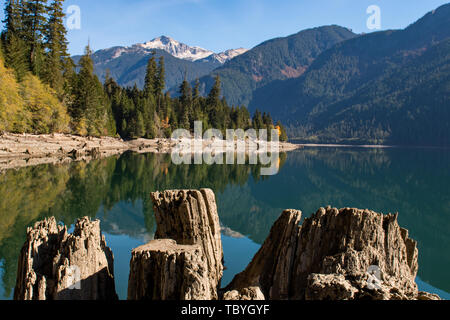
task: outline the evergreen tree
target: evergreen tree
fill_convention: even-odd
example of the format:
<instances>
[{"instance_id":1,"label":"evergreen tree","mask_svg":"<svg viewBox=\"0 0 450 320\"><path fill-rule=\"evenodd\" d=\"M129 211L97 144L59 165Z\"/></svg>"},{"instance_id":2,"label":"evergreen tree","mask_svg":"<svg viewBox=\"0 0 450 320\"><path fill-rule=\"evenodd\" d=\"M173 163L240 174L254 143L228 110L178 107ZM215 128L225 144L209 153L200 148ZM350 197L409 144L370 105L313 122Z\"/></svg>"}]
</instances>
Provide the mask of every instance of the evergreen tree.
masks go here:
<instances>
[{"instance_id":1,"label":"evergreen tree","mask_svg":"<svg viewBox=\"0 0 450 320\"><path fill-rule=\"evenodd\" d=\"M148 98L150 95L154 95L156 89L157 71L157 66L155 58L155 52L153 52L151 57L148 62L147 67L145 80L144 89L144 93Z\"/></svg>"},{"instance_id":2,"label":"evergreen tree","mask_svg":"<svg viewBox=\"0 0 450 320\"><path fill-rule=\"evenodd\" d=\"M74 97L74 86L76 83L77 75L76 70L76 66L73 60L69 57L64 61L64 69L63 76L64 82L63 91L64 95L63 98L63 102L68 106L70 106L73 102L75 98Z\"/></svg>"},{"instance_id":3,"label":"evergreen tree","mask_svg":"<svg viewBox=\"0 0 450 320\"><path fill-rule=\"evenodd\" d=\"M217 75L215 79L215 82L207 98L206 105L208 116L211 124L214 128L218 129L222 127L222 122L221 124L222 117L221 102L220 98L221 92L221 84L220 77Z\"/></svg>"},{"instance_id":4,"label":"evergreen tree","mask_svg":"<svg viewBox=\"0 0 450 320\"><path fill-rule=\"evenodd\" d=\"M5 18L2 22L4 23L5 27L4 33L12 32L18 35L20 31L22 26L21 15L21 5L19 0L7 0L5 4L5 8L4 10L5 14Z\"/></svg>"},{"instance_id":5,"label":"evergreen tree","mask_svg":"<svg viewBox=\"0 0 450 320\"><path fill-rule=\"evenodd\" d=\"M149 113L144 120L145 122L145 138L152 139L157 137L157 124L155 123L159 122L159 118L155 114L155 112L151 112L153 113Z\"/></svg>"},{"instance_id":6,"label":"evergreen tree","mask_svg":"<svg viewBox=\"0 0 450 320\"><path fill-rule=\"evenodd\" d=\"M252 123L249 111L248 110L245 106L242 106L239 112L240 116L239 118L241 122L242 120L242 129L246 130L250 128Z\"/></svg>"},{"instance_id":7,"label":"evergreen tree","mask_svg":"<svg viewBox=\"0 0 450 320\"><path fill-rule=\"evenodd\" d=\"M254 114L252 124L254 129L262 129L264 126L264 124L262 116L259 110L257 108Z\"/></svg>"},{"instance_id":8,"label":"evergreen tree","mask_svg":"<svg viewBox=\"0 0 450 320\"><path fill-rule=\"evenodd\" d=\"M28 61L31 71L36 75L41 76L44 69L43 60L44 62L44 51L43 38L45 34L45 29L47 25L46 10L47 0L29 0L27 1L22 1L23 5L21 6L22 12L22 17L24 25L24 36L27 46Z\"/></svg>"},{"instance_id":9,"label":"evergreen tree","mask_svg":"<svg viewBox=\"0 0 450 320\"><path fill-rule=\"evenodd\" d=\"M159 60L159 63L157 73L156 81L155 85L156 95L162 95L165 88L165 67L164 56L161 56Z\"/></svg>"},{"instance_id":10,"label":"evergreen tree","mask_svg":"<svg viewBox=\"0 0 450 320\"><path fill-rule=\"evenodd\" d=\"M128 129L126 120L124 117L122 120L121 126L119 130L120 133L122 137L125 137L126 135L127 129Z\"/></svg>"},{"instance_id":11,"label":"evergreen tree","mask_svg":"<svg viewBox=\"0 0 450 320\"><path fill-rule=\"evenodd\" d=\"M113 135L116 133L109 131L113 129L110 123L113 115L110 104L103 90L103 86L94 74L93 62L91 57L92 52L88 44L85 51L85 54L81 57L79 65L80 70L76 78L76 83L74 87L75 93L75 100L70 109L70 113L73 121L73 130L79 134L96 135Z\"/></svg>"},{"instance_id":12,"label":"evergreen tree","mask_svg":"<svg viewBox=\"0 0 450 320\"><path fill-rule=\"evenodd\" d=\"M23 25L21 15L21 2L18 0L10 0L6 2L5 13L5 20L2 22L5 23L5 29L2 34L2 38L5 54L5 65L8 67L13 69L18 80L21 81L29 70L29 67L27 63L27 53L25 41L22 39L21 35L23 31Z\"/></svg>"},{"instance_id":13,"label":"evergreen tree","mask_svg":"<svg viewBox=\"0 0 450 320\"><path fill-rule=\"evenodd\" d=\"M200 82L198 78L195 81L195 83L193 93L193 98L194 100L198 100L201 96L200 91Z\"/></svg>"},{"instance_id":14,"label":"evergreen tree","mask_svg":"<svg viewBox=\"0 0 450 320\"><path fill-rule=\"evenodd\" d=\"M200 89L200 82L198 78L197 78L195 82L195 85L193 91L193 95L192 100L193 98L192 107L192 122L205 120L204 118L204 114L202 108L204 98L202 96L201 98ZM193 122L192 125L193 127Z\"/></svg>"},{"instance_id":15,"label":"evergreen tree","mask_svg":"<svg viewBox=\"0 0 450 320\"><path fill-rule=\"evenodd\" d=\"M220 116L219 120L218 118L218 123L219 127L217 128L221 128L224 134L226 133L226 129L229 129L231 126L231 115L230 111L231 109L228 105L226 100L224 96L221 101Z\"/></svg>"},{"instance_id":16,"label":"evergreen tree","mask_svg":"<svg viewBox=\"0 0 450 320\"><path fill-rule=\"evenodd\" d=\"M45 44L47 51L45 59L45 70L43 73L43 80L53 88L60 94L62 94L64 87L64 73L67 66L67 60L69 57L67 50L66 30L63 19L65 15L63 11L63 0L54 0L49 7L49 19L45 29Z\"/></svg>"},{"instance_id":17,"label":"evergreen tree","mask_svg":"<svg viewBox=\"0 0 450 320\"><path fill-rule=\"evenodd\" d=\"M163 92L165 88L165 69L164 58L162 55L159 60L159 64L157 70L155 81L155 98L157 99L158 109L159 111L162 107L163 102L164 104L164 94Z\"/></svg>"},{"instance_id":18,"label":"evergreen tree","mask_svg":"<svg viewBox=\"0 0 450 320\"><path fill-rule=\"evenodd\" d=\"M263 115L262 119L263 121L264 126L268 129L272 127L273 125L273 121L269 113L264 112Z\"/></svg>"},{"instance_id":19,"label":"evergreen tree","mask_svg":"<svg viewBox=\"0 0 450 320\"><path fill-rule=\"evenodd\" d=\"M276 125L277 130L278 128L279 134L279 140L283 142L289 141L288 140L288 139L286 131L284 127L279 120Z\"/></svg>"},{"instance_id":20,"label":"evergreen tree","mask_svg":"<svg viewBox=\"0 0 450 320\"><path fill-rule=\"evenodd\" d=\"M220 102L221 88L221 82L220 77L218 74L215 78L215 82L208 96L207 101L207 105L211 107L218 106Z\"/></svg>"},{"instance_id":21,"label":"evergreen tree","mask_svg":"<svg viewBox=\"0 0 450 320\"><path fill-rule=\"evenodd\" d=\"M180 96L179 98L181 103L181 106L184 107L187 105L190 105L192 102L193 97L192 96L192 91L191 87L189 83L186 79L186 76L185 78L181 85L179 90Z\"/></svg>"},{"instance_id":22,"label":"evergreen tree","mask_svg":"<svg viewBox=\"0 0 450 320\"><path fill-rule=\"evenodd\" d=\"M104 89L106 94L111 98L116 92L120 87L119 86L113 78L111 77L109 69L107 70L106 71L104 85Z\"/></svg>"},{"instance_id":23,"label":"evergreen tree","mask_svg":"<svg viewBox=\"0 0 450 320\"><path fill-rule=\"evenodd\" d=\"M186 129L190 129L191 127L191 123L190 121L192 117L192 91L191 87L189 83L186 79L186 76L180 87L180 95L179 99L180 105L180 110L181 114L179 115L180 123L181 126Z\"/></svg>"},{"instance_id":24,"label":"evergreen tree","mask_svg":"<svg viewBox=\"0 0 450 320\"><path fill-rule=\"evenodd\" d=\"M143 137L145 134L145 128L144 119L141 112L139 110L137 113L136 126L136 130L134 134L134 137L139 138L139 137Z\"/></svg>"},{"instance_id":25,"label":"evergreen tree","mask_svg":"<svg viewBox=\"0 0 450 320\"><path fill-rule=\"evenodd\" d=\"M145 125L145 137L148 138L155 138L156 136L156 124L155 126L156 119L155 115L156 109L156 103L154 98L151 94L151 96L144 99L143 102L143 114Z\"/></svg>"}]
</instances>

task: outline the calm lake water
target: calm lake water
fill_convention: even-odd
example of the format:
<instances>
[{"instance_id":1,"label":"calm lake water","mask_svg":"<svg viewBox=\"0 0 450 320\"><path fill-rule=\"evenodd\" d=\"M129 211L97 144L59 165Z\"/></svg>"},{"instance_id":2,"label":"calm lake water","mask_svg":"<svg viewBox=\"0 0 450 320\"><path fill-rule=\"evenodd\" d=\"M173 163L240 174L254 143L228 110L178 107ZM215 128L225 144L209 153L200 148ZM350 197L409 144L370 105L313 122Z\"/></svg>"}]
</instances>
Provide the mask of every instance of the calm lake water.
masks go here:
<instances>
[{"instance_id":1,"label":"calm lake water","mask_svg":"<svg viewBox=\"0 0 450 320\"><path fill-rule=\"evenodd\" d=\"M86 163L82 162L63 165L47 165L7 171L0 174L0 299L11 299L15 284L18 255L25 240L26 228L34 222L53 215L61 222L72 226L77 217L88 216L99 219L108 244L114 252L116 285L120 299L126 299L129 264L132 249L151 240L156 227L149 193L155 190L211 187L216 193L221 223L224 227L223 242L226 268L223 284L227 284L235 274L243 270L265 239L273 223L285 208L301 209L306 217L322 206L369 208L382 213L399 212L399 222L419 244L419 272L417 281L420 289L440 294L442 298L450 299L450 187L450 151L437 149L373 149L320 147L305 149L282 155L279 175L267 177L259 175L260 167L248 165L188 165L176 166L171 164L170 156L148 154L144 155L130 154Z\"/></svg>"}]
</instances>

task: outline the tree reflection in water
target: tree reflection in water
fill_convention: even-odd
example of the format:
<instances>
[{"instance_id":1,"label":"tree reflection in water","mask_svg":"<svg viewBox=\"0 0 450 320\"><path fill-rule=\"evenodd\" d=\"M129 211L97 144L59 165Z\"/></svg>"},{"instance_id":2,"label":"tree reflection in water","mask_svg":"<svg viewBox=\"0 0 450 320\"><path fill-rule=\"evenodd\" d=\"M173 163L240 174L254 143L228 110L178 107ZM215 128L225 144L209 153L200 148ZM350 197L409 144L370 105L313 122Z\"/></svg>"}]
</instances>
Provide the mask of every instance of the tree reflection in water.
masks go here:
<instances>
[{"instance_id":1,"label":"tree reflection in water","mask_svg":"<svg viewBox=\"0 0 450 320\"><path fill-rule=\"evenodd\" d=\"M18 254L25 239L26 228L35 222L49 216L55 216L58 221L71 226L78 217L85 216L96 217L102 220L102 230L113 237L125 236L139 242L144 242L151 238L155 227L151 201L149 195L152 191L169 189L210 188L216 192L221 223L232 230L247 237L257 244L262 244L272 225L283 209L290 208L301 209L307 217L321 206L369 208L383 213L400 212L399 223L410 230L411 237L419 241L419 275L421 279L436 287L450 292L450 276L447 271L450 267L450 181L450 154L449 150L429 149L371 149L343 148L308 148L282 155L279 175L267 177L259 176L260 165L172 165L170 155L138 154L127 153L119 157L60 165L46 165L6 171L0 174L0 257L2 272L2 287L5 299L10 297L15 284Z\"/></svg>"}]
</instances>

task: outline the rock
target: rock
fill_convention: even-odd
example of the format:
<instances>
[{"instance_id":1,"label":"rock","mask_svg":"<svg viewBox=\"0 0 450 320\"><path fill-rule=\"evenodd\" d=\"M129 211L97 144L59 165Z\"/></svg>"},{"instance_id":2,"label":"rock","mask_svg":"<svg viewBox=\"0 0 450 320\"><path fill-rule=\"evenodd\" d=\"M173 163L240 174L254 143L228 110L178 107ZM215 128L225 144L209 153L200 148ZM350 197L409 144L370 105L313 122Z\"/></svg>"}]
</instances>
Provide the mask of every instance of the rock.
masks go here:
<instances>
[{"instance_id":1,"label":"rock","mask_svg":"<svg viewBox=\"0 0 450 320\"><path fill-rule=\"evenodd\" d=\"M117 300L117 295L115 291L113 264L113 254L107 246L104 238L101 234L99 221L90 221L88 217L77 220L73 234L68 234L66 226L58 225L55 218L50 218L35 224L33 228L27 228L27 239L21 251L19 259L18 272L14 296L14 300Z\"/></svg>"},{"instance_id":2,"label":"rock","mask_svg":"<svg viewBox=\"0 0 450 320\"><path fill-rule=\"evenodd\" d=\"M217 211L217 207L213 191L209 189L203 189L199 191L195 190L177 190L151 193L151 195L154 206L155 217L157 225L157 229L155 235L155 239L171 239L182 245L190 245L199 244L206 259L210 282L210 287L212 291L210 295L213 299L217 299L217 290L220 286L220 282L223 274L223 252L221 239L219 217Z\"/></svg>"},{"instance_id":3,"label":"rock","mask_svg":"<svg viewBox=\"0 0 450 320\"><path fill-rule=\"evenodd\" d=\"M130 273L128 291L128 300L213 300L211 285L206 260L203 254L200 245L179 245L173 240L164 239L166 240L154 240L145 245L133 250L130 266Z\"/></svg>"},{"instance_id":4,"label":"rock","mask_svg":"<svg viewBox=\"0 0 450 320\"><path fill-rule=\"evenodd\" d=\"M358 290L351 285L350 281L346 280L343 275L338 275L332 274L328 275L320 274L313 274L308 277L308 282L307 289L305 295L306 300L351 300L355 298L355 294Z\"/></svg>"},{"instance_id":5,"label":"rock","mask_svg":"<svg viewBox=\"0 0 450 320\"><path fill-rule=\"evenodd\" d=\"M438 295L425 292L419 292L418 295L418 300L428 301L433 300L441 300L441 299Z\"/></svg>"},{"instance_id":6,"label":"rock","mask_svg":"<svg viewBox=\"0 0 450 320\"><path fill-rule=\"evenodd\" d=\"M224 300L234 301L241 300L254 301L258 301L265 300L264 294L262 293L260 288L258 287L250 287L248 288L244 288L239 291L237 290L229 291L224 294L223 299Z\"/></svg>"},{"instance_id":7,"label":"rock","mask_svg":"<svg viewBox=\"0 0 450 320\"><path fill-rule=\"evenodd\" d=\"M397 299L410 300L435 298L434 295L419 293L415 280L418 268L418 251L415 241L409 238L407 230L399 227L397 220L398 215L385 215L371 211L346 208L341 210L329 208L322 208L310 218L306 219L301 227L297 225L300 220L300 212L292 210L285 211L272 228L269 236L250 264L242 273L237 275L226 289L230 291L236 290L239 292L246 288L259 287L266 298L272 300L282 299L303 300L342 300L365 299L382 300Z\"/></svg>"},{"instance_id":8,"label":"rock","mask_svg":"<svg viewBox=\"0 0 450 320\"><path fill-rule=\"evenodd\" d=\"M221 226L221 234L227 236L227 237L236 238L245 238L245 236L238 232L231 229L231 228L223 226Z\"/></svg>"}]
</instances>

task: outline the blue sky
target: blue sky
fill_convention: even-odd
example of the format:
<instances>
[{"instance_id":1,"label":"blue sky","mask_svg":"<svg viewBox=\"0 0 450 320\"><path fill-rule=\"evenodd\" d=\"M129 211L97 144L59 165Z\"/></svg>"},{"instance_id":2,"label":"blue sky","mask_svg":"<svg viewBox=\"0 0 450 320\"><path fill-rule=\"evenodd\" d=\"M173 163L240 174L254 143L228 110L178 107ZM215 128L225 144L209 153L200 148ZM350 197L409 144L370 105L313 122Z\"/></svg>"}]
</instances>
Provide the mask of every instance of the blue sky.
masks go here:
<instances>
[{"instance_id":1,"label":"blue sky","mask_svg":"<svg viewBox=\"0 0 450 320\"><path fill-rule=\"evenodd\" d=\"M190 45L195 45L218 52L228 49L242 47L251 48L264 41L275 37L286 36L307 28L325 25L336 24L350 28L357 33L374 31L367 29L366 22L369 16L366 11L370 5L378 5L381 10L381 29L393 29L404 28L430 11L448 2L440 0L273 0L104 0L66 0L65 6L78 5L81 10L81 30L69 30L70 54L81 54L89 39L94 50L120 45L129 45L150 40L161 35L166 35ZM3 18L3 11L0 15Z\"/></svg>"}]
</instances>

